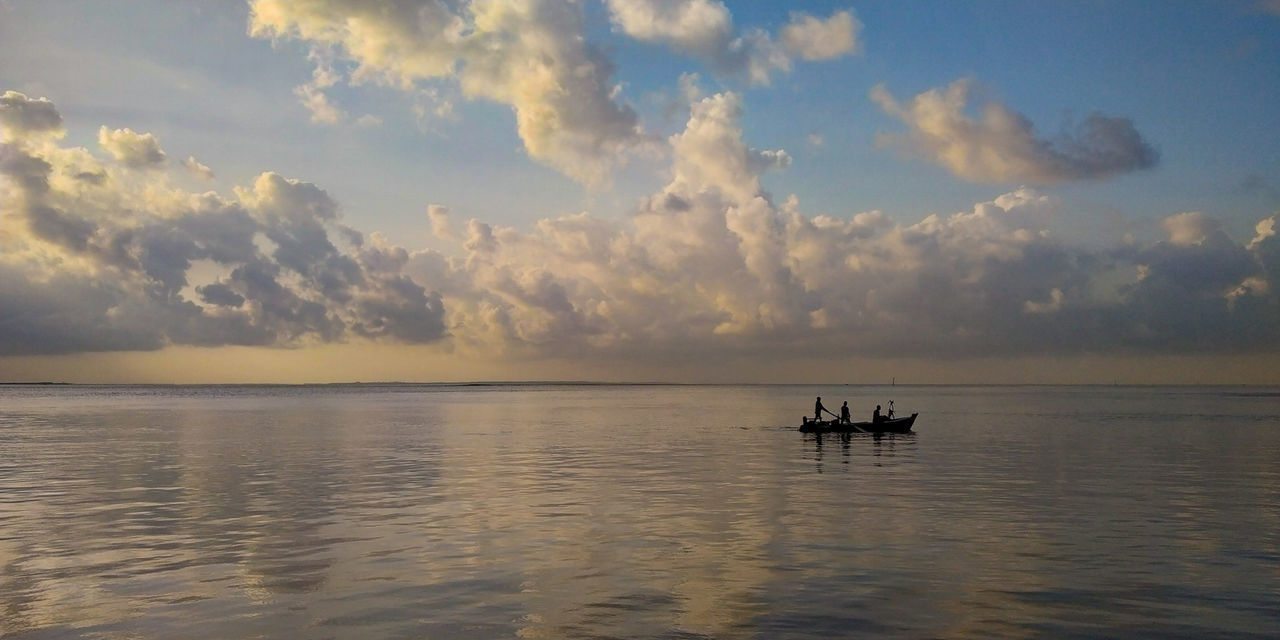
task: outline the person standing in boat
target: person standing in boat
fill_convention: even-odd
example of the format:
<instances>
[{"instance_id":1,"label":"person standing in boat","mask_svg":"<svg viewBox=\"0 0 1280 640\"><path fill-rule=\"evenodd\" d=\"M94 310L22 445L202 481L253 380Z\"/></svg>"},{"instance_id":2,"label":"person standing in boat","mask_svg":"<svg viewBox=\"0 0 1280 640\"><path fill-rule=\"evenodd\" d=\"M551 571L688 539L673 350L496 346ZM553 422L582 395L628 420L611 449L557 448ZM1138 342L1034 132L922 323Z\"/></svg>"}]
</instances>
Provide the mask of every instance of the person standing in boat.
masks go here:
<instances>
[{"instance_id":1,"label":"person standing in boat","mask_svg":"<svg viewBox=\"0 0 1280 640\"><path fill-rule=\"evenodd\" d=\"M822 414L824 411L829 414L830 414L835 418L835 414L826 409L823 405L821 401L821 397L817 397L815 403L815 421L821 422L822 418Z\"/></svg>"},{"instance_id":2,"label":"person standing in boat","mask_svg":"<svg viewBox=\"0 0 1280 640\"><path fill-rule=\"evenodd\" d=\"M846 400L842 405L840 412L840 422L843 424L847 424L851 423L851 418L850 411Z\"/></svg>"}]
</instances>

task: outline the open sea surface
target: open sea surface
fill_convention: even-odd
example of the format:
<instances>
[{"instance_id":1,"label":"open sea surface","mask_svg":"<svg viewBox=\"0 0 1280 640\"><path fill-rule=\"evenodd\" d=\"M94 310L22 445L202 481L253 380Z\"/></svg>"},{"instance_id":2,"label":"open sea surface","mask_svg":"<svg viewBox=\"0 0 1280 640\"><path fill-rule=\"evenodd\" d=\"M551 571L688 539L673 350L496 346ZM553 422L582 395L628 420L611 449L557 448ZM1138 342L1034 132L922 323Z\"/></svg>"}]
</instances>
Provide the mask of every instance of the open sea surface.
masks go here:
<instances>
[{"instance_id":1,"label":"open sea surface","mask_svg":"<svg viewBox=\"0 0 1280 640\"><path fill-rule=\"evenodd\" d=\"M1251 387L1148 387L413 385L338 386L0 386L0 636L7 638L1214 638L1280 637L1280 389ZM832 410L848 399L857 420L892 398L900 415L920 412L913 435L806 436L794 430L818 394Z\"/></svg>"}]
</instances>

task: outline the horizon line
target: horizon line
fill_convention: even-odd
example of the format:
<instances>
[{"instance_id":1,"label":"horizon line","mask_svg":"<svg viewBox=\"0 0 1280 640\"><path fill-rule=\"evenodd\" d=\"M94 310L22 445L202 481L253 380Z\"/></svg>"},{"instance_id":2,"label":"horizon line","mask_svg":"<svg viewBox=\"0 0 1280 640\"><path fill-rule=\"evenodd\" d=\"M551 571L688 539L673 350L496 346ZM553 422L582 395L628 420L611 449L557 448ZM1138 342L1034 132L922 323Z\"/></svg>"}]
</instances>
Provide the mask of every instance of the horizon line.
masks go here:
<instances>
[{"instance_id":1,"label":"horizon line","mask_svg":"<svg viewBox=\"0 0 1280 640\"><path fill-rule=\"evenodd\" d=\"M1181 382L915 382L902 384L877 382L694 382L557 380L485 380L463 381L393 381L301 382L78 382L56 381L0 381L0 386L53 387L86 386L145 387L285 387L414 386L458 387L525 386L723 386L825 387L842 386L875 387L1142 387L1276 387L1279 383L1231 382L1205 383Z\"/></svg>"}]
</instances>

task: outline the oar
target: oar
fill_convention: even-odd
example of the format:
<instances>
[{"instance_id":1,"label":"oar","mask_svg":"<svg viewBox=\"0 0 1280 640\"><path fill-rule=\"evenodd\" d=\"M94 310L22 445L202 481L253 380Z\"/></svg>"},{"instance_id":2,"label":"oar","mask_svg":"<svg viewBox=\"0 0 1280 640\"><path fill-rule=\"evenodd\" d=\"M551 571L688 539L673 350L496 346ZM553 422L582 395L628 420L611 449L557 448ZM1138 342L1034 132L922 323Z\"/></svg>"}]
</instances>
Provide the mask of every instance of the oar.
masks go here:
<instances>
[{"instance_id":1,"label":"oar","mask_svg":"<svg viewBox=\"0 0 1280 640\"><path fill-rule=\"evenodd\" d=\"M868 433L868 432L858 427L851 421L847 424L852 430L861 433ZM831 411L827 410L827 411L832 417L836 419L836 423L837 425L841 424L840 421L841 418Z\"/></svg>"}]
</instances>

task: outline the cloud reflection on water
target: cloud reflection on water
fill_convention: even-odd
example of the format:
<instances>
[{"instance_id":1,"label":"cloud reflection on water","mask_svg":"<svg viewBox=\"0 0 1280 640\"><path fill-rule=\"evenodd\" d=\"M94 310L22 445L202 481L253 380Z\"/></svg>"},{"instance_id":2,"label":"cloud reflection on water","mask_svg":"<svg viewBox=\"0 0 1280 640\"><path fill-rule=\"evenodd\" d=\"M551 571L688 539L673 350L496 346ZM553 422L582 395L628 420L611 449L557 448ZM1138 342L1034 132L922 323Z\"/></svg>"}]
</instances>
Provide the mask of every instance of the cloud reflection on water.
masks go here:
<instances>
[{"instance_id":1,"label":"cloud reflection on water","mask_svg":"<svg viewBox=\"0 0 1280 640\"><path fill-rule=\"evenodd\" d=\"M0 602L5 635L281 636L628 637L820 637L842 634L1007 637L1109 630L1122 637L1156 629L1169 637L1228 631L1243 637L1272 627L1280 551L1275 532L1273 471L1280 445L1265 427L1226 428L1209 435L1187 414L1206 399L1141 391L897 388L896 398L926 415L915 436L815 440L783 427L811 389L738 387L324 388L5 390L0 432L12 460L0 467L7 493L0 505ZM1267 397L1231 403L1241 422L1275 419ZM835 388L860 407L884 388Z\"/></svg>"}]
</instances>

